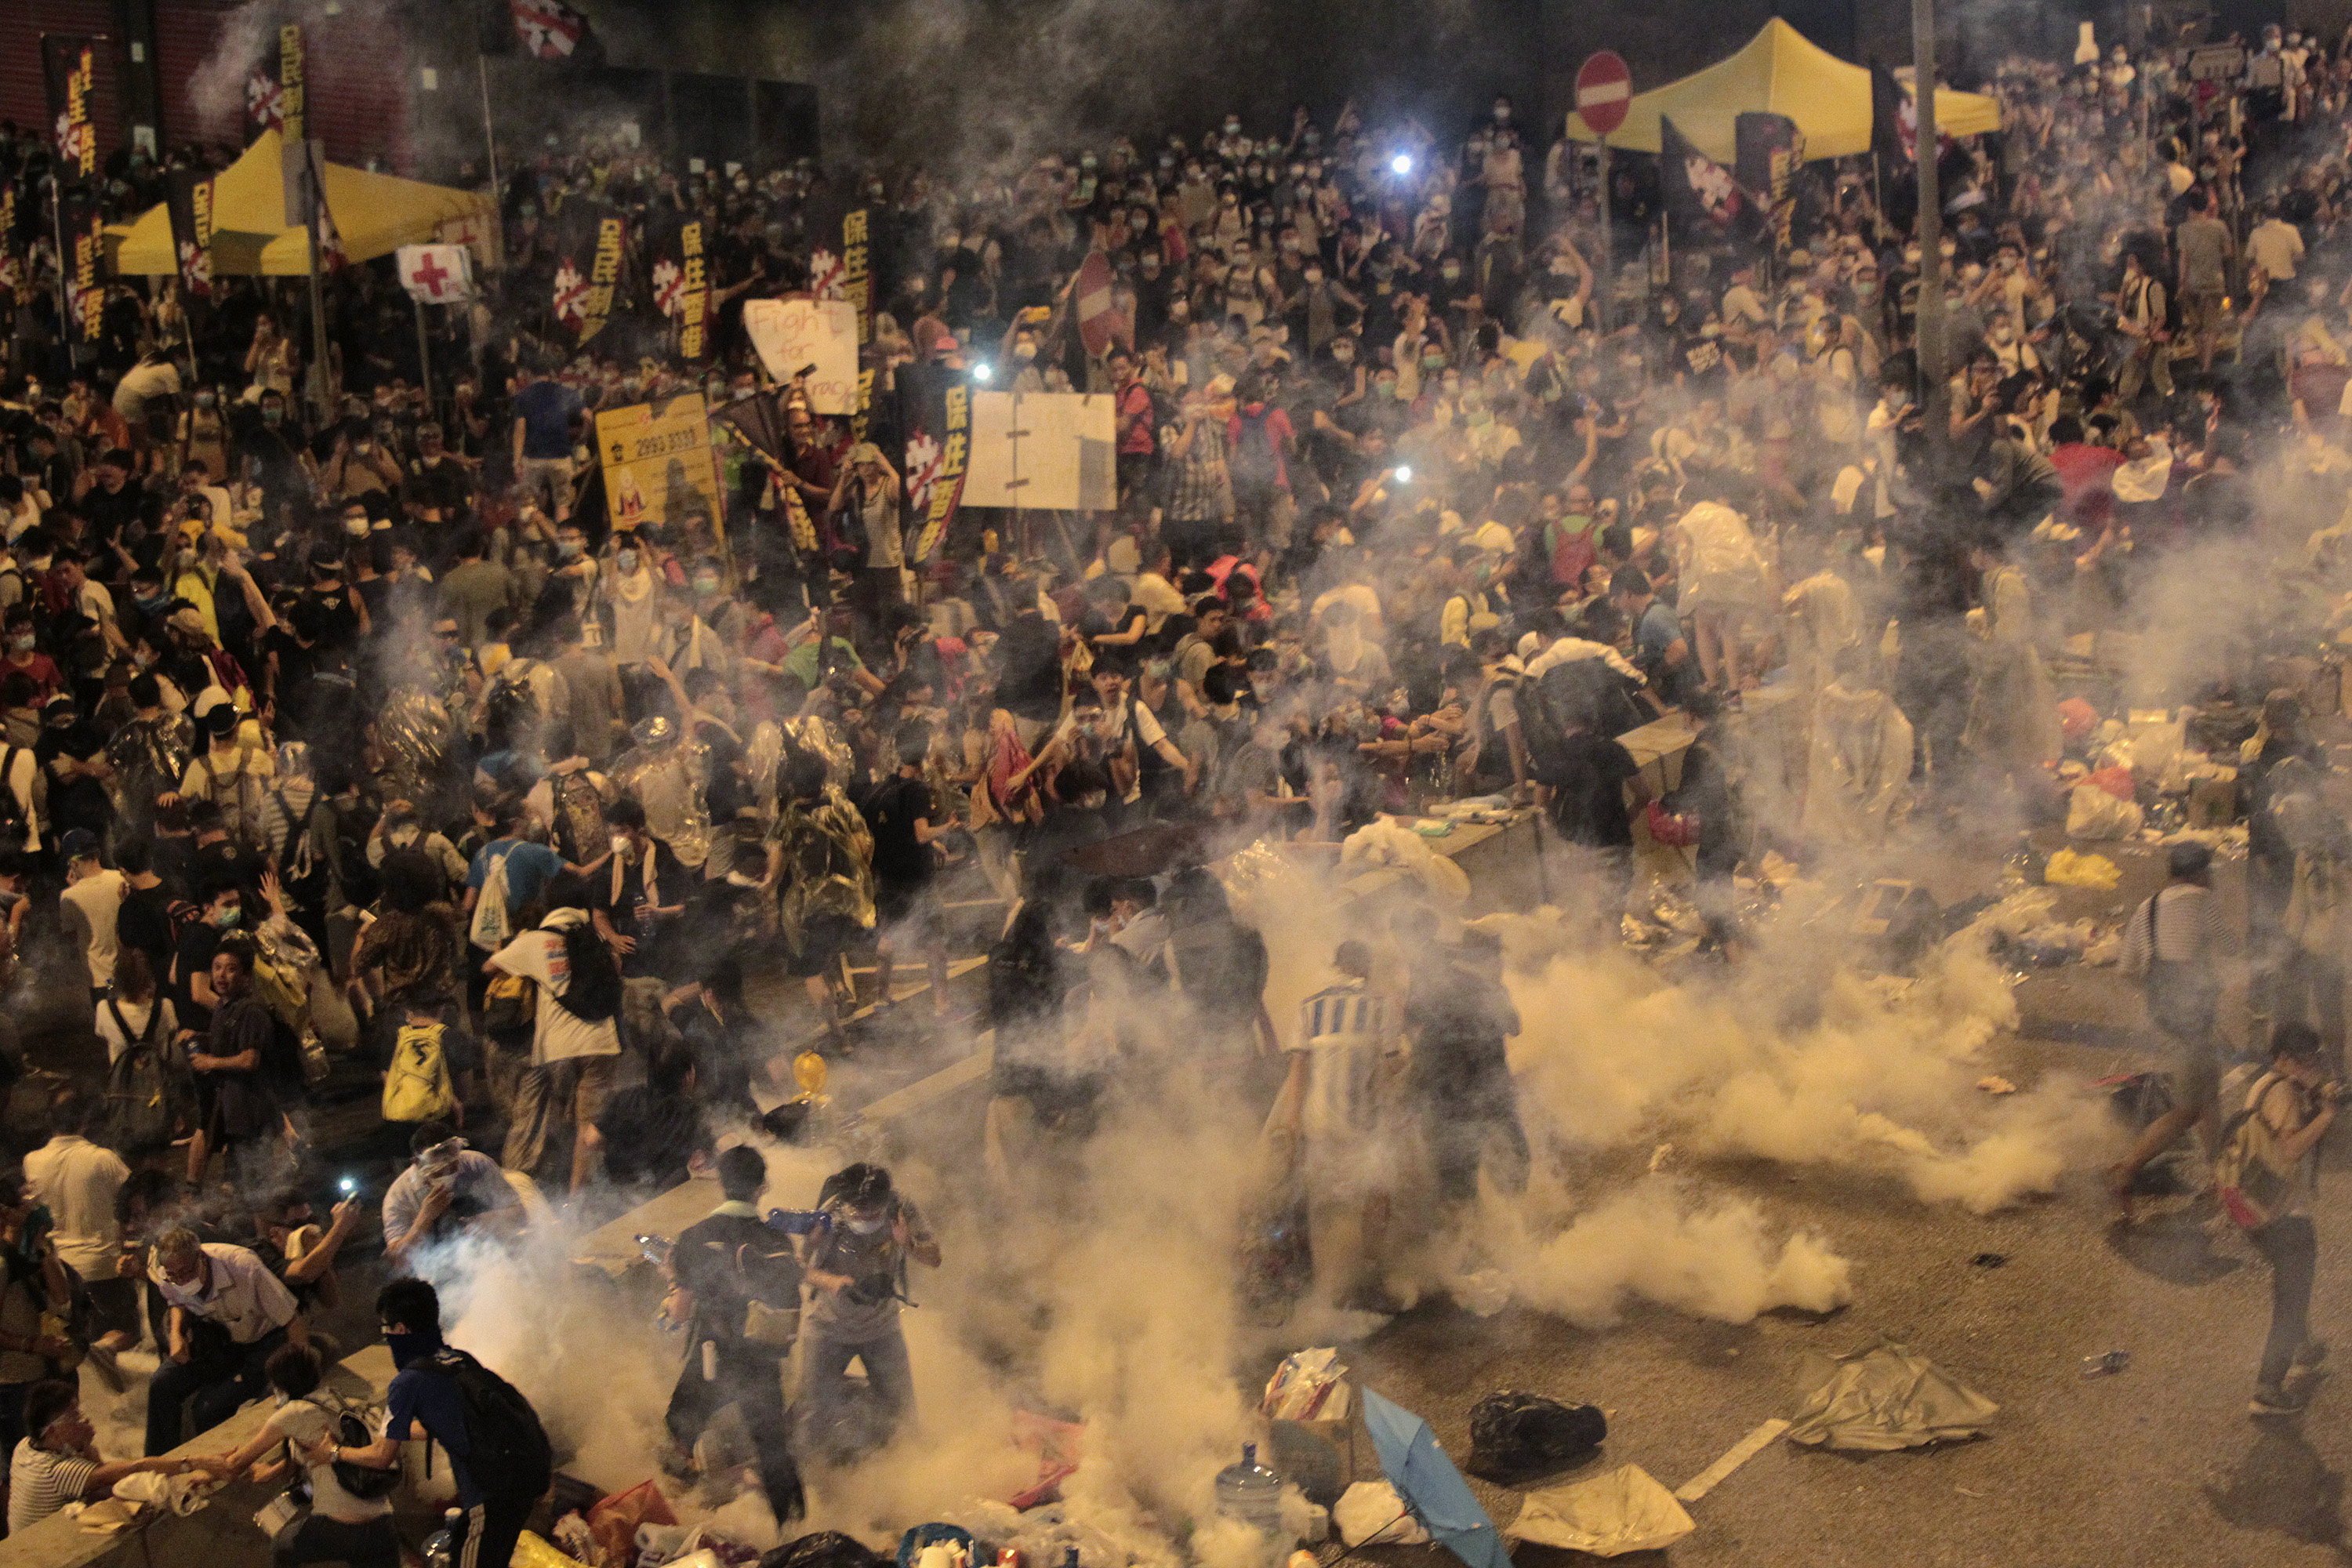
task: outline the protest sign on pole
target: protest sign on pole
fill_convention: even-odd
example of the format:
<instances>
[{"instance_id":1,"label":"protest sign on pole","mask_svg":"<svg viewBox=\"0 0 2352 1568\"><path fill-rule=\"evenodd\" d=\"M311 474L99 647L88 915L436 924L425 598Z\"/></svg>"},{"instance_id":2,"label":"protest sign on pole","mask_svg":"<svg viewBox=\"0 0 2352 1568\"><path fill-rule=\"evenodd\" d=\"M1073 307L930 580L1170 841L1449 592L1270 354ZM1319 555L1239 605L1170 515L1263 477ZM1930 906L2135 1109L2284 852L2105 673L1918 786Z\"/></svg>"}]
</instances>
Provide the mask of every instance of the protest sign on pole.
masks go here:
<instances>
[{"instance_id":1,"label":"protest sign on pole","mask_svg":"<svg viewBox=\"0 0 2352 1568\"><path fill-rule=\"evenodd\" d=\"M850 416L856 412L858 385L858 330L856 306L847 300L797 298L747 301L743 314L745 330L769 374L780 384L790 384L801 370L814 365L807 385L812 411L822 416Z\"/></svg>"},{"instance_id":2,"label":"protest sign on pole","mask_svg":"<svg viewBox=\"0 0 2352 1568\"><path fill-rule=\"evenodd\" d=\"M700 394L685 394L660 404L638 404L596 414L597 447L604 476L608 513L615 529L652 524L687 533L698 518L707 525L714 541L723 549L725 512L719 471L712 447L706 405Z\"/></svg>"}]
</instances>

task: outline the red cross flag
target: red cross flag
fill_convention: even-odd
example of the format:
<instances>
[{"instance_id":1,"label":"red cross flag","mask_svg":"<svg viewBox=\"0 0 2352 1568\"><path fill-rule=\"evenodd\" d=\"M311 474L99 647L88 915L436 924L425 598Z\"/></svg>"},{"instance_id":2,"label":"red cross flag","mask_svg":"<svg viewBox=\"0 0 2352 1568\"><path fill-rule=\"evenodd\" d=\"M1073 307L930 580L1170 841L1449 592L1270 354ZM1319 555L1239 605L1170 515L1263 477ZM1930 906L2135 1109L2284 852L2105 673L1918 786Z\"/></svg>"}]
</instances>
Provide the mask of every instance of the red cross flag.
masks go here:
<instances>
[{"instance_id":1,"label":"red cross flag","mask_svg":"<svg viewBox=\"0 0 2352 1568\"><path fill-rule=\"evenodd\" d=\"M400 283L414 299L423 304L450 303L471 299L473 291L469 254L465 247L446 244L418 244L399 247L396 255Z\"/></svg>"},{"instance_id":2,"label":"red cross flag","mask_svg":"<svg viewBox=\"0 0 2352 1568\"><path fill-rule=\"evenodd\" d=\"M541 59L562 60L572 58L587 31L587 18L561 0L509 0L515 32L529 52Z\"/></svg>"}]
</instances>

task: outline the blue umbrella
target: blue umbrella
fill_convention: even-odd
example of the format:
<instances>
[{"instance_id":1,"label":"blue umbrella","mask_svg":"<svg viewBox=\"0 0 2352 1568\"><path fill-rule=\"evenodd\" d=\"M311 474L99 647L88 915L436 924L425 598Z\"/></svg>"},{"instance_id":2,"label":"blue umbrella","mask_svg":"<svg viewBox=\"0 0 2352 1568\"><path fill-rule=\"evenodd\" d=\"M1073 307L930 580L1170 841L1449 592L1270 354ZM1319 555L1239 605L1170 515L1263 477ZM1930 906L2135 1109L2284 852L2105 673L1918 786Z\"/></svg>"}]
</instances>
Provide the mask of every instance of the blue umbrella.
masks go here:
<instances>
[{"instance_id":1,"label":"blue umbrella","mask_svg":"<svg viewBox=\"0 0 2352 1568\"><path fill-rule=\"evenodd\" d=\"M1442 1451L1427 1421L1365 1387L1361 1390L1364 1419L1384 1471L1402 1500L1435 1539L1473 1568L1513 1568L1499 1531L1477 1500L1456 1467Z\"/></svg>"}]
</instances>

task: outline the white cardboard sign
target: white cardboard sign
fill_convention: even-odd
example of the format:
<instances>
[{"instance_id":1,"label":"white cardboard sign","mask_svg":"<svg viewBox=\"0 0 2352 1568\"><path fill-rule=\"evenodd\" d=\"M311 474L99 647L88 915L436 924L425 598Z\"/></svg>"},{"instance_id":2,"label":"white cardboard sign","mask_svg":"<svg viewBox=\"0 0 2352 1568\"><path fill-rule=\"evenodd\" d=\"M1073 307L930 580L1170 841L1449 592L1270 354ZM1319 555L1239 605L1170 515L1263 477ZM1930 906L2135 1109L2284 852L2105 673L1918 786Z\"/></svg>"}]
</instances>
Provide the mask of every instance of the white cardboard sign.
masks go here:
<instances>
[{"instance_id":1,"label":"white cardboard sign","mask_svg":"<svg viewBox=\"0 0 2352 1568\"><path fill-rule=\"evenodd\" d=\"M858 376L857 321L856 308L845 300L803 298L747 301L743 314L746 331L770 375L786 386L799 371L813 363L816 367L808 383L812 411L822 416L848 416L855 412Z\"/></svg>"}]
</instances>

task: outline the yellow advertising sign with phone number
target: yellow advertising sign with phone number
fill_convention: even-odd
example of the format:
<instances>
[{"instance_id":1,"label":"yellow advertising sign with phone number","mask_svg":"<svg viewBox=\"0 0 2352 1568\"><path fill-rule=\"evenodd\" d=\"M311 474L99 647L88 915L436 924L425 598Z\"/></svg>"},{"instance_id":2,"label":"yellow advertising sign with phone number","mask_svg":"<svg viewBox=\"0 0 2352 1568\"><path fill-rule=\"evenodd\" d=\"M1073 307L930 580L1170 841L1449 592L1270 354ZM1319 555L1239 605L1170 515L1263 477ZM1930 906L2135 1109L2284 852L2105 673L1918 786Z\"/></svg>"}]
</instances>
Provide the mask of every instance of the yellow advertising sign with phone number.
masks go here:
<instances>
[{"instance_id":1,"label":"yellow advertising sign with phone number","mask_svg":"<svg viewBox=\"0 0 2352 1568\"><path fill-rule=\"evenodd\" d=\"M702 519L714 543L724 551L725 509L720 472L712 447L705 401L699 394L683 394L661 405L641 404L597 413L597 447L604 478L608 512L614 530L656 526L674 531L678 544L693 521Z\"/></svg>"}]
</instances>

